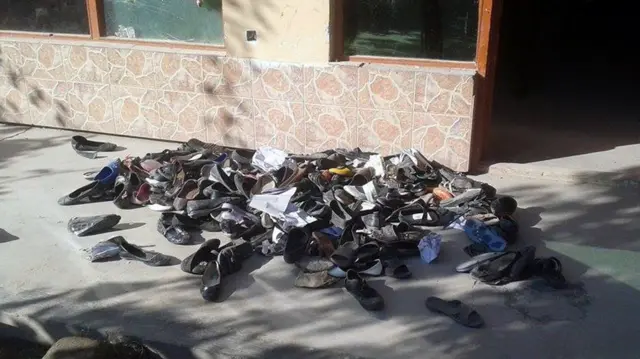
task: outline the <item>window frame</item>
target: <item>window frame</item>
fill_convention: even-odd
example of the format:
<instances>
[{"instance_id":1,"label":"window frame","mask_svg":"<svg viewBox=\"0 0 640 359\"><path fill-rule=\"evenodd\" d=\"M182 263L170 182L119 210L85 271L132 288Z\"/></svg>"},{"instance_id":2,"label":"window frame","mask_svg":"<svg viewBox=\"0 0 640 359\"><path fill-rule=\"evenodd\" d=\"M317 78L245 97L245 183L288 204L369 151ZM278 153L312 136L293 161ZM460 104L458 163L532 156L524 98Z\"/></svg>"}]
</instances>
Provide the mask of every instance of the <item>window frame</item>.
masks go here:
<instances>
[{"instance_id":1,"label":"window frame","mask_svg":"<svg viewBox=\"0 0 640 359\"><path fill-rule=\"evenodd\" d=\"M151 47L158 47L182 50L207 50L225 53L225 44L226 38L223 33L223 44L215 44L193 43L177 41L154 40L140 39L125 39L107 36L104 20L103 5L103 0L84 0L86 5L89 31L89 35L36 32L7 30L0 30L0 38L19 38L42 39L94 41L98 43L131 45ZM220 10L222 15L223 9Z\"/></svg>"},{"instance_id":2,"label":"window frame","mask_svg":"<svg viewBox=\"0 0 640 359\"><path fill-rule=\"evenodd\" d=\"M486 0L479 0L479 5L478 32L476 46L476 56L474 60L466 61L414 58L378 56L360 55L345 55L344 50L344 17L345 1L355 1L353 0L332 0L330 19L332 25L330 53L330 61L340 62L374 63L379 64L443 68L458 69L478 69L483 60L486 64L486 55L482 54L481 50L486 49L486 44L488 41L489 29L485 24L487 20L483 8L483 4Z\"/></svg>"}]
</instances>

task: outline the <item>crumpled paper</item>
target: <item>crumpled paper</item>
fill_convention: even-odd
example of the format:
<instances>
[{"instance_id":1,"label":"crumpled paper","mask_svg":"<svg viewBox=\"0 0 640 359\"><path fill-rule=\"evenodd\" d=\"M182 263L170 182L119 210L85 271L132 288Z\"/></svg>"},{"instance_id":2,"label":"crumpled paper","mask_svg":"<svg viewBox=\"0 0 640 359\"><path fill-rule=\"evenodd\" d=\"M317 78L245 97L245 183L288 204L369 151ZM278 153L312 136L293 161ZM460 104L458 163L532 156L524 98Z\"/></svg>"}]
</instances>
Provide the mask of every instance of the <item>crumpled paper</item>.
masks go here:
<instances>
[{"instance_id":1,"label":"crumpled paper","mask_svg":"<svg viewBox=\"0 0 640 359\"><path fill-rule=\"evenodd\" d=\"M438 256L440 252L442 237L440 234L434 233L432 232L423 237L418 244L418 248L420 252L421 257L424 262L429 263L433 262Z\"/></svg>"}]
</instances>

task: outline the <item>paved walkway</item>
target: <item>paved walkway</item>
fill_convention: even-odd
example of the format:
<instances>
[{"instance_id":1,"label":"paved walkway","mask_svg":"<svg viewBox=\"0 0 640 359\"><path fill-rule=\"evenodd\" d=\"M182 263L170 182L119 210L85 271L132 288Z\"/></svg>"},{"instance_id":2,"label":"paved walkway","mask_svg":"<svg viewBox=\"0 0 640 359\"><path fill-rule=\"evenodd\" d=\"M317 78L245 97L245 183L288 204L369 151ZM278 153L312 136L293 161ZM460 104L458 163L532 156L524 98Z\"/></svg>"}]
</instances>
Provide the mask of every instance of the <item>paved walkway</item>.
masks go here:
<instances>
[{"instance_id":1,"label":"paved walkway","mask_svg":"<svg viewBox=\"0 0 640 359\"><path fill-rule=\"evenodd\" d=\"M43 340L73 331L103 331L119 328L151 341L153 346L168 354L187 348L177 358L261 357L274 358L494 358L638 358L636 348L640 277L639 196L636 190L587 185L571 185L530 179L485 177L503 193L515 196L522 206L517 215L522 227L522 243L535 243L541 255L556 255L564 265L567 277L576 284L569 290L553 292L536 282L493 288L476 282L452 269L467 256L460 249L469 242L461 233L447 230L441 256L436 264L408 263L416 278L406 282L381 277L370 282L386 298L388 310L382 315L369 315L341 288L311 291L293 288L295 270L278 258L267 262L254 257L225 289L226 301L218 304L204 303L199 296L197 277L187 276L176 267L155 268L124 261L93 264L84 259L80 250L106 238L109 234L78 238L67 232L66 223L71 216L111 213L123 215L119 232L130 241L184 259L195 247L170 245L154 228L159 214L143 208L121 212L109 202L65 207L56 205L57 198L83 184L82 173L102 166L109 158L91 160L75 155L69 144L71 132L47 129L0 126L0 321L24 329ZM423 300L430 295L461 299L476 307L489 324L482 330L465 329L426 311ZM116 155L141 154L177 145L164 142L96 135L90 137L115 142L128 149Z\"/></svg>"}]
</instances>

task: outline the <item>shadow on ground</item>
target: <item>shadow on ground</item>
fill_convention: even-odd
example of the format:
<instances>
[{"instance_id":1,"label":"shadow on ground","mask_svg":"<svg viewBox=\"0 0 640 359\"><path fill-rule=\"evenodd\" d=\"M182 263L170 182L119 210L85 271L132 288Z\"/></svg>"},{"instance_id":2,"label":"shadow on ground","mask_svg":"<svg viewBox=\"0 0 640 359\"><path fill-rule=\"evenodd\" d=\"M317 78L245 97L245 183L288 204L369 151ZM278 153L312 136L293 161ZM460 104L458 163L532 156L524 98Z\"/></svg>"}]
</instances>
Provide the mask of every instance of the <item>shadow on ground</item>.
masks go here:
<instances>
[{"instance_id":1,"label":"shadow on ground","mask_svg":"<svg viewBox=\"0 0 640 359\"><path fill-rule=\"evenodd\" d=\"M387 307L384 314L374 315L365 312L340 288L312 291L293 288L294 268L284 265L279 258L266 263L254 258L242 271L227 281L234 281L224 303L205 303L199 298L197 277L160 281L103 282L84 288L52 293L46 289L22 293L14 299L0 304L0 310L6 313L28 313L28 319L13 325L35 333L45 332L54 337L71 332L92 336L101 335L95 331L118 328L149 341L150 346L166 357L186 359L207 357L260 358L454 358L458 359L501 358L636 358L631 349L638 336L633 328L640 316L632 310L640 300L638 271L638 195L630 190L582 184L573 187L550 183L499 187L501 192L515 196L521 204L517 217L523 229L519 245L534 244L540 256L554 256L560 259L571 284L566 290L552 290L539 280L494 287L473 283L465 274L456 274L452 269L466 257L461 249L469 242L460 232L446 232L441 255L436 264L426 265L416 260L408 262L415 278L405 282L376 277L369 282L385 297ZM432 295L459 299L471 304L485 317L488 327L480 330L463 328L425 310L424 299Z\"/></svg>"}]
</instances>

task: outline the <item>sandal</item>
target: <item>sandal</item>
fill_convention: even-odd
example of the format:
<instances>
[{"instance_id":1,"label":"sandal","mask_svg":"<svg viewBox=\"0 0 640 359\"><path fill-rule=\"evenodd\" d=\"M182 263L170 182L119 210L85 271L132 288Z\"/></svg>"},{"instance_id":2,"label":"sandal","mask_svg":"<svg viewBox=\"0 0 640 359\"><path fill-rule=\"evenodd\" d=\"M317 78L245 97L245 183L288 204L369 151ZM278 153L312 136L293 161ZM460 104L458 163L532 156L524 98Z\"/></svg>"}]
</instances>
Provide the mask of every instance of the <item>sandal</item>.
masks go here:
<instances>
[{"instance_id":1,"label":"sandal","mask_svg":"<svg viewBox=\"0 0 640 359\"><path fill-rule=\"evenodd\" d=\"M426 307L431 311L445 315L457 322L465 326L472 328L479 328L484 326L484 321L477 311L458 300L446 300L436 297L428 297L425 302Z\"/></svg>"}]
</instances>

